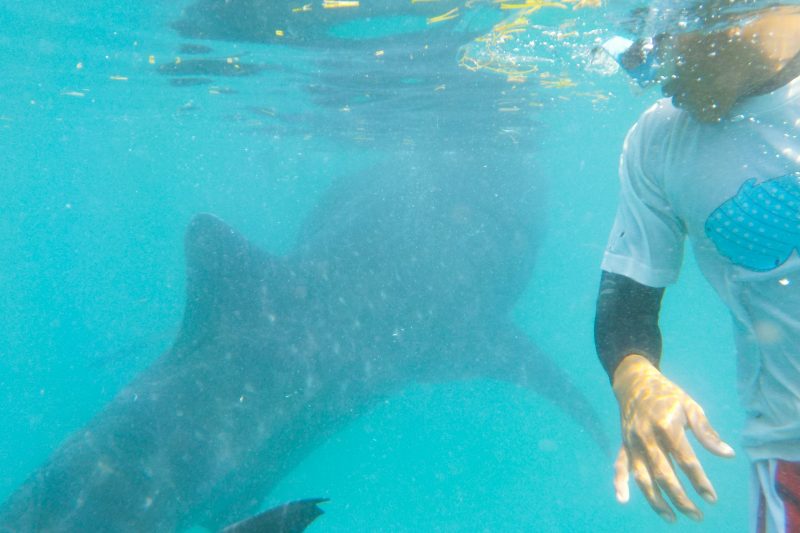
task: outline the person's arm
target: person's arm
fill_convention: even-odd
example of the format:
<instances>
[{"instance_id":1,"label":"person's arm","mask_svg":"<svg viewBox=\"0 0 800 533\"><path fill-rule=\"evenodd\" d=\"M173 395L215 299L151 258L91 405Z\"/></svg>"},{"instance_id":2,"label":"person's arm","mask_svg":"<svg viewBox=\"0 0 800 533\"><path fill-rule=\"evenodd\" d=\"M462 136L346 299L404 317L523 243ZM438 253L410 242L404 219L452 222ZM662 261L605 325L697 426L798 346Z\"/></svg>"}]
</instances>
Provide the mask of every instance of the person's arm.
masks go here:
<instances>
[{"instance_id":1,"label":"person's arm","mask_svg":"<svg viewBox=\"0 0 800 533\"><path fill-rule=\"evenodd\" d=\"M623 275L602 271L595 320L595 342L598 355L607 374L612 380L614 372L624 357L630 354L637 354L647 358L657 368L661 355L661 334L658 323L659 313L664 290L643 285Z\"/></svg>"},{"instance_id":2,"label":"person's arm","mask_svg":"<svg viewBox=\"0 0 800 533\"><path fill-rule=\"evenodd\" d=\"M675 461L685 473L697 492L710 503L716 501L716 494L687 439L685 431L688 425L703 446L713 453L726 457L734 456L733 449L721 440L709 423L701 407L680 388L662 375L658 369L661 352L661 334L657 321L664 289L645 286L625 276L603 271L598 298L595 325L595 339L598 355L610 378L620 409L623 442L615 464L614 484L618 501L625 503L629 498L628 480L630 471L652 508L665 520L672 523L677 517L664 498L662 490L680 511L696 520L702 520L702 513L687 496L676 475L671 459Z\"/></svg>"}]
</instances>

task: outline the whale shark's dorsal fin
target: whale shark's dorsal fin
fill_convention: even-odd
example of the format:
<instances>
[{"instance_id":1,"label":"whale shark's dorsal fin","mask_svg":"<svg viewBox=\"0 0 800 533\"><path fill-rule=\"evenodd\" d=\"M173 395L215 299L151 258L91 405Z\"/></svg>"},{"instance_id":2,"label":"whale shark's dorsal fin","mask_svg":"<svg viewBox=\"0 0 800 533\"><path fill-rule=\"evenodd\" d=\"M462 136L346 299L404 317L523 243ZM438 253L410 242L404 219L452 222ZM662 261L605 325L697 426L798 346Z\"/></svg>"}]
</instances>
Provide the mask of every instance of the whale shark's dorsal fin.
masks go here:
<instances>
[{"instance_id":1,"label":"whale shark's dorsal fin","mask_svg":"<svg viewBox=\"0 0 800 533\"><path fill-rule=\"evenodd\" d=\"M216 333L232 318L238 322L263 319L266 303L274 298L270 291L279 287L278 280L285 271L282 261L253 246L246 238L215 216L201 213L193 218L186 232L185 249L187 277L185 313L178 342L196 342Z\"/></svg>"}]
</instances>

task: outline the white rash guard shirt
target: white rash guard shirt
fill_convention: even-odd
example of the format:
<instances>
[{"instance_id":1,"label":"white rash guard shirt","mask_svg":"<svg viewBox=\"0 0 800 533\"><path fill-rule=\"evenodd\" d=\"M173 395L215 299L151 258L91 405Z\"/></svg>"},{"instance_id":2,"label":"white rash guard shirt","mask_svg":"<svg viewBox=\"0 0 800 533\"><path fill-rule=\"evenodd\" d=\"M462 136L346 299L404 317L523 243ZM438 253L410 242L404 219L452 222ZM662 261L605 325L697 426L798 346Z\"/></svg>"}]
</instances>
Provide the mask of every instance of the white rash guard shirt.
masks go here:
<instances>
[{"instance_id":1,"label":"white rash guard shirt","mask_svg":"<svg viewBox=\"0 0 800 533\"><path fill-rule=\"evenodd\" d=\"M744 100L723 122L702 124L664 98L644 113L627 135L620 164L621 190L618 210L601 268L653 287L664 287L676 281L682 262L684 240L688 235L701 270L732 312L736 337L739 392L748 416L742 442L753 460L773 458L800 461L800 77L774 92Z\"/></svg>"}]
</instances>

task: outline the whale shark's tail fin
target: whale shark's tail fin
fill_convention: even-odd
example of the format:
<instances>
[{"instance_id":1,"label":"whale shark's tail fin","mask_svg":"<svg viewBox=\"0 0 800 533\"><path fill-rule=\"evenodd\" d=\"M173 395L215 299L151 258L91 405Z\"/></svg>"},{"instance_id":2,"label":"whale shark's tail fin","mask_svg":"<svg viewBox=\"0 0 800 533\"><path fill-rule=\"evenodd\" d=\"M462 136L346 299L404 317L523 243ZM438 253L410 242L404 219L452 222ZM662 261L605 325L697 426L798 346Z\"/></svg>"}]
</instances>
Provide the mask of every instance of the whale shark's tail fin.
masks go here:
<instances>
[{"instance_id":1,"label":"whale shark's tail fin","mask_svg":"<svg viewBox=\"0 0 800 533\"><path fill-rule=\"evenodd\" d=\"M255 516L229 526L222 529L220 533L302 533L316 518L325 512L317 505L329 500L325 498L316 498L291 502L268 510Z\"/></svg>"}]
</instances>

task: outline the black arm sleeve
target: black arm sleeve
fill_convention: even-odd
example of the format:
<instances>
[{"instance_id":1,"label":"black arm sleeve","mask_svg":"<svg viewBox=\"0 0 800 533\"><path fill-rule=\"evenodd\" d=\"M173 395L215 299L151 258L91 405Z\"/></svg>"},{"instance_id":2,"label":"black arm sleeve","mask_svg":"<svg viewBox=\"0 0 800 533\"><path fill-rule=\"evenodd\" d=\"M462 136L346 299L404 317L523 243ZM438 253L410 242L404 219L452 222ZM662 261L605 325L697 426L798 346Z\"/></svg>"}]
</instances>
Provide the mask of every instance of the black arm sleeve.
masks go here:
<instances>
[{"instance_id":1,"label":"black arm sleeve","mask_svg":"<svg viewBox=\"0 0 800 533\"><path fill-rule=\"evenodd\" d=\"M613 379L614 371L625 356L635 353L644 356L658 367L662 348L662 341L658 320L664 289L650 287L639 283L625 276L603 271L597 303L594 331L596 349L601 362L610 379Z\"/></svg>"}]
</instances>

